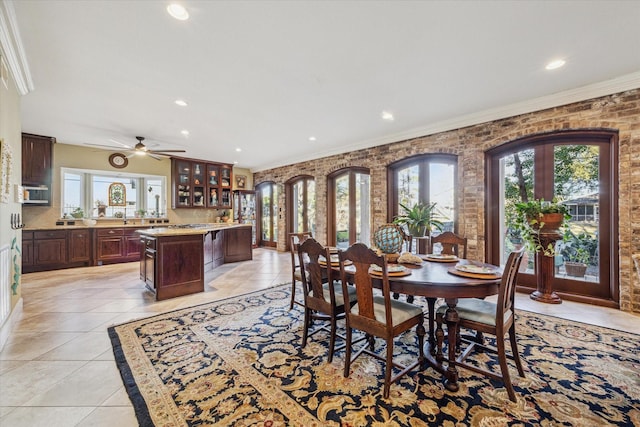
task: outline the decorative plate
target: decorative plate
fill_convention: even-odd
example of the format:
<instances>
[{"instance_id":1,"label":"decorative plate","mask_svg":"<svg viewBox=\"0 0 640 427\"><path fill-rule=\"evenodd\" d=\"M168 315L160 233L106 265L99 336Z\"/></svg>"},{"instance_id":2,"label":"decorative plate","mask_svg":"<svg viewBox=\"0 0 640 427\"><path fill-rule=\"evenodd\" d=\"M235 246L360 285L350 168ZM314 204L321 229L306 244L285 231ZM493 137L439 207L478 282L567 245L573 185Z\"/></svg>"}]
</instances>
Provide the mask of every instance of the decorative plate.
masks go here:
<instances>
[{"instance_id":1,"label":"decorative plate","mask_svg":"<svg viewBox=\"0 0 640 427\"><path fill-rule=\"evenodd\" d=\"M471 264L459 264L455 266L456 270L469 273L480 274L491 275L495 275L499 273L498 269L494 267L477 265Z\"/></svg>"},{"instance_id":2,"label":"decorative plate","mask_svg":"<svg viewBox=\"0 0 640 427\"><path fill-rule=\"evenodd\" d=\"M449 254L427 254L425 257L426 260L440 262L456 262L460 259L455 255Z\"/></svg>"}]
</instances>

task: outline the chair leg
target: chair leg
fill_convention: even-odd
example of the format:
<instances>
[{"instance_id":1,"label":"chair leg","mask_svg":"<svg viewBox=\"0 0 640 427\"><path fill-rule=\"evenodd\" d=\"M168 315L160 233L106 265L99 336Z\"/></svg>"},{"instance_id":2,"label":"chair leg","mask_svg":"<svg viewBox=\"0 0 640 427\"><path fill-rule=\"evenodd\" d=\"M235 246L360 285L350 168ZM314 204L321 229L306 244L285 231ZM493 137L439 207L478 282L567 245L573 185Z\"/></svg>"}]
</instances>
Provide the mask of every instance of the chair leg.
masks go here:
<instances>
[{"instance_id":1,"label":"chair leg","mask_svg":"<svg viewBox=\"0 0 640 427\"><path fill-rule=\"evenodd\" d=\"M388 398L390 393L391 377L393 366L393 338L387 340L386 358L385 373L384 387L383 392L383 396L386 400Z\"/></svg>"},{"instance_id":2,"label":"chair leg","mask_svg":"<svg viewBox=\"0 0 640 427\"><path fill-rule=\"evenodd\" d=\"M518 350L515 329L515 325L512 325L509 331L509 335L512 353L516 365L520 376L524 378L525 376L521 361Z\"/></svg>"},{"instance_id":3,"label":"chair leg","mask_svg":"<svg viewBox=\"0 0 640 427\"><path fill-rule=\"evenodd\" d=\"M295 277L292 277L292 285L290 302L290 306L289 310L293 309L294 304L295 300L296 282Z\"/></svg>"},{"instance_id":4,"label":"chair leg","mask_svg":"<svg viewBox=\"0 0 640 427\"><path fill-rule=\"evenodd\" d=\"M302 348L306 346L308 335L309 330L311 325L311 310L305 307L305 311L303 323L303 327Z\"/></svg>"},{"instance_id":5,"label":"chair leg","mask_svg":"<svg viewBox=\"0 0 640 427\"><path fill-rule=\"evenodd\" d=\"M346 327L345 342L346 347L345 356L345 364L343 376L346 378L349 377L351 360L351 351L352 331L348 324Z\"/></svg>"},{"instance_id":6,"label":"chair leg","mask_svg":"<svg viewBox=\"0 0 640 427\"><path fill-rule=\"evenodd\" d=\"M435 308L436 298L427 298L428 308L428 330L429 334L428 338L431 349L432 355L435 351L435 347L434 330L434 326Z\"/></svg>"},{"instance_id":7,"label":"chair leg","mask_svg":"<svg viewBox=\"0 0 640 427\"><path fill-rule=\"evenodd\" d=\"M337 322L334 314L331 316L330 329L330 338L329 349L328 362L330 363L332 362L335 346L337 330Z\"/></svg>"},{"instance_id":8,"label":"chair leg","mask_svg":"<svg viewBox=\"0 0 640 427\"><path fill-rule=\"evenodd\" d=\"M416 332L417 332L418 339L419 355L419 362L421 367L423 366L425 361L424 352L424 338L426 334L426 332L423 324L421 323L419 324L418 324Z\"/></svg>"},{"instance_id":9,"label":"chair leg","mask_svg":"<svg viewBox=\"0 0 640 427\"><path fill-rule=\"evenodd\" d=\"M498 336L496 340L498 357L502 375L502 379L508 394L509 398L512 402L517 402L514 389L511 382L508 368L504 336Z\"/></svg>"}]
</instances>

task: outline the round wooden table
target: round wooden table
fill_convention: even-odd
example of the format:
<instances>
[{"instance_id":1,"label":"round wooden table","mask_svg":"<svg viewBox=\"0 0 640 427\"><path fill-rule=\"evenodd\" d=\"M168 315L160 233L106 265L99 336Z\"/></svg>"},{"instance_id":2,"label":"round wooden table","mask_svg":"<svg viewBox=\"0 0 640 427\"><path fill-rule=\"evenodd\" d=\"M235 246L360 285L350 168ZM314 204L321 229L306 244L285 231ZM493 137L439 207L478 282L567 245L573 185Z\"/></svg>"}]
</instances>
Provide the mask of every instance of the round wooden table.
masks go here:
<instances>
[{"instance_id":1,"label":"round wooden table","mask_svg":"<svg viewBox=\"0 0 640 427\"><path fill-rule=\"evenodd\" d=\"M411 270L411 274L406 276L389 276L390 287L392 292L408 295L426 297L429 305L429 334L425 355L429 364L445 376L445 387L449 390L458 391L458 372L456 366L457 324L459 319L456 307L459 298L482 298L497 294L501 280L501 277L485 278L464 277L452 274L449 270L455 268L455 264L475 264L499 269L500 267L461 259L456 262L444 262L424 261L421 266L416 265L402 264ZM447 324L448 336L448 357L441 361L435 360L433 351L435 347L434 324L434 314L436 298L444 298L448 307L444 318ZM374 280L374 286L381 286L381 280ZM442 362L447 362L445 367Z\"/></svg>"}]
</instances>

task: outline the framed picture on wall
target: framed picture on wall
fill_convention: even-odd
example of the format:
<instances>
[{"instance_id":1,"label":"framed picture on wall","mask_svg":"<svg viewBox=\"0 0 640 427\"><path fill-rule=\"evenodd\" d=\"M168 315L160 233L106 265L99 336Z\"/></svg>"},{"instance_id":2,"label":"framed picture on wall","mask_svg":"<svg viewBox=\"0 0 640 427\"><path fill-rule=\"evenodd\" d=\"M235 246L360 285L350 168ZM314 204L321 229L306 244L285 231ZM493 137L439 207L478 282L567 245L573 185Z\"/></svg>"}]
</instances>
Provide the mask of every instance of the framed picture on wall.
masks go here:
<instances>
[{"instance_id":1,"label":"framed picture on wall","mask_svg":"<svg viewBox=\"0 0 640 427\"><path fill-rule=\"evenodd\" d=\"M245 189L246 183L246 176L242 175L236 175L235 178L236 184L236 188L239 189Z\"/></svg>"}]
</instances>

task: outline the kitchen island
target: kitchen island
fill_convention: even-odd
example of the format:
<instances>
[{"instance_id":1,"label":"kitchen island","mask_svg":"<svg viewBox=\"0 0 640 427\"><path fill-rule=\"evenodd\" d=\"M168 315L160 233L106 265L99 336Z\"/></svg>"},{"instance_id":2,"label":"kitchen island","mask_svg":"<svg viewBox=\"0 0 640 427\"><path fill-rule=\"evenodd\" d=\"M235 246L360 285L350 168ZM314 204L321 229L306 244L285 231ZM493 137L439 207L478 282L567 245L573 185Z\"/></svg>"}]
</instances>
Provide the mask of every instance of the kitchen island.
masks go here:
<instances>
[{"instance_id":1,"label":"kitchen island","mask_svg":"<svg viewBox=\"0 0 640 427\"><path fill-rule=\"evenodd\" d=\"M252 260L252 226L248 224L190 224L186 225L137 230L141 237L140 268L140 277L148 289L154 292L157 300L161 300L204 291L204 273L225 263L248 260Z\"/></svg>"}]
</instances>

